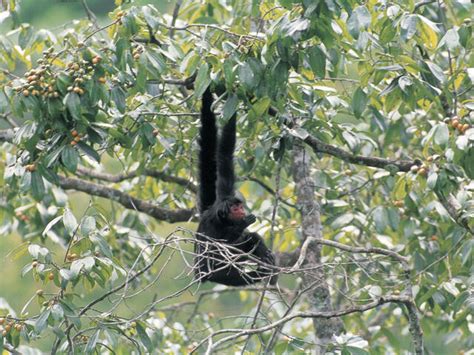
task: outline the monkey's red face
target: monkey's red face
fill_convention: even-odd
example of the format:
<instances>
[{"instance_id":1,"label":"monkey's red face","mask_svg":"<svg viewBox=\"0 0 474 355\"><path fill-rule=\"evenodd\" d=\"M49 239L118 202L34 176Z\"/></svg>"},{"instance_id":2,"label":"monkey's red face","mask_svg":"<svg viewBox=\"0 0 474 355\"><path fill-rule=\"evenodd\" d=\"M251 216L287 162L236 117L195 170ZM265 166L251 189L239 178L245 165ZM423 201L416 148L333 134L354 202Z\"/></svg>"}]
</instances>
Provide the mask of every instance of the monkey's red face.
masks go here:
<instances>
[{"instance_id":1,"label":"monkey's red face","mask_svg":"<svg viewBox=\"0 0 474 355\"><path fill-rule=\"evenodd\" d=\"M245 211L242 203L235 203L237 204L233 204L230 208L229 218L232 220L236 221L241 220L246 217L246 213Z\"/></svg>"}]
</instances>

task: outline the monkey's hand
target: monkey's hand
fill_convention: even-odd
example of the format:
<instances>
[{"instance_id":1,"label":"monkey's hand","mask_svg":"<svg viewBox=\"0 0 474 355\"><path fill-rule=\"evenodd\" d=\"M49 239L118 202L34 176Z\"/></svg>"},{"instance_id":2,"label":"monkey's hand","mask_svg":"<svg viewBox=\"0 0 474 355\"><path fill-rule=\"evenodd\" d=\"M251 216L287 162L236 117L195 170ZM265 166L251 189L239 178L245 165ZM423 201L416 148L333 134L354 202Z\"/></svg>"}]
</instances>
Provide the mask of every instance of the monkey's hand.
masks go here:
<instances>
[{"instance_id":1,"label":"monkey's hand","mask_svg":"<svg viewBox=\"0 0 474 355\"><path fill-rule=\"evenodd\" d=\"M275 258L273 254L270 250L267 249L265 252L265 253L262 258L262 261L266 263L266 264L275 265Z\"/></svg>"},{"instance_id":2,"label":"monkey's hand","mask_svg":"<svg viewBox=\"0 0 474 355\"><path fill-rule=\"evenodd\" d=\"M256 216L252 214L247 215L244 219L244 223L245 221L246 226L248 226L256 222Z\"/></svg>"},{"instance_id":3,"label":"monkey's hand","mask_svg":"<svg viewBox=\"0 0 474 355\"><path fill-rule=\"evenodd\" d=\"M278 279L278 271L275 267L267 266L270 265L275 265L275 258L273 253L268 249L266 249L264 253L260 257L262 262L266 264L268 264L266 265L260 265L258 271L262 274L270 277L270 285L274 285L277 283Z\"/></svg>"}]
</instances>

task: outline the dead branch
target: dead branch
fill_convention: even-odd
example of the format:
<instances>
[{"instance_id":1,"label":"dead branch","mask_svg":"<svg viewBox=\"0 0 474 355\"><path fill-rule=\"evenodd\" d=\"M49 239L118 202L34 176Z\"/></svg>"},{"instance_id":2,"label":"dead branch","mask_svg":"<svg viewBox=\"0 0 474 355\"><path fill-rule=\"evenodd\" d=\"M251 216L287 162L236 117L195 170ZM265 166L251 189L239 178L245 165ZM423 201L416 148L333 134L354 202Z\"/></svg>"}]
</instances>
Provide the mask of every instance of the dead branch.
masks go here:
<instances>
[{"instance_id":1,"label":"dead branch","mask_svg":"<svg viewBox=\"0 0 474 355\"><path fill-rule=\"evenodd\" d=\"M61 188L68 190L74 190L83 192L95 196L106 198L117 202L126 208L135 210L146 214L153 217L158 220L162 221L166 221L171 223L182 222L191 220L194 213L194 209L183 209L171 210L160 207L155 204L133 197L116 189L111 188L104 186L79 179L60 176L59 179Z\"/></svg>"},{"instance_id":2,"label":"dead branch","mask_svg":"<svg viewBox=\"0 0 474 355\"><path fill-rule=\"evenodd\" d=\"M186 179L179 177L173 176L160 171L150 169L136 170L125 173L115 174L117 175L101 172L81 166L77 167L77 174L109 182L116 183L126 180L134 178L138 176L146 176L155 178L162 181L176 184L185 187L193 192L197 192L197 186L190 181Z\"/></svg>"}]
</instances>

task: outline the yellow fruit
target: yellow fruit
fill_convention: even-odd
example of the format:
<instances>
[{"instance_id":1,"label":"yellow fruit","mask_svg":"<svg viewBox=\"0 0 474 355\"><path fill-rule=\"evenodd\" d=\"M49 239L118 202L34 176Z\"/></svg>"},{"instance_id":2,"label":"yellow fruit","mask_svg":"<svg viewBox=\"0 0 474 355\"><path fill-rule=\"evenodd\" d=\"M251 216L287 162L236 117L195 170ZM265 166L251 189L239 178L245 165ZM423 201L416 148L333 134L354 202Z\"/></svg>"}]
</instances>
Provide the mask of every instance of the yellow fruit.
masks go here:
<instances>
[{"instance_id":1,"label":"yellow fruit","mask_svg":"<svg viewBox=\"0 0 474 355\"><path fill-rule=\"evenodd\" d=\"M410 171L414 173L416 173L419 169L420 168L416 165L412 165L410 168Z\"/></svg>"},{"instance_id":2,"label":"yellow fruit","mask_svg":"<svg viewBox=\"0 0 474 355\"><path fill-rule=\"evenodd\" d=\"M398 201L394 201L394 205L397 207L402 207L404 206L404 202L400 200L396 200Z\"/></svg>"},{"instance_id":3,"label":"yellow fruit","mask_svg":"<svg viewBox=\"0 0 474 355\"><path fill-rule=\"evenodd\" d=\"M424 167L423 167L418 170L418 174L421 176L426 176L428 172L428 170Z\"/></svg>"}]
</instances>

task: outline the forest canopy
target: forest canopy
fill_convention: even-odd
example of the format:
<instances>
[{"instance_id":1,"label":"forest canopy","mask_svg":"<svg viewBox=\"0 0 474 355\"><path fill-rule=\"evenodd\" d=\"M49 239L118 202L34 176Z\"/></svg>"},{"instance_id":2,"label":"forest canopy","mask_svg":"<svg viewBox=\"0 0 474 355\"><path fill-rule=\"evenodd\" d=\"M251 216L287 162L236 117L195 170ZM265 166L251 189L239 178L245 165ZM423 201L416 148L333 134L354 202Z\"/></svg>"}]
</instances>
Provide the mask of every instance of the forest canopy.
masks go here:
<instances>
[{"instance_id":1,"label":"forest canopy","mask_svg":"<svg viewBox=\"0 0 474 355\"><path fill-rule=\"evenodd\" d=\"M0 348L16 354L33 348L53 353L136 353L161 351L168 353L277 353L318 351L348 354L423 353L465 353L474 347L472 256L474 224L474 106L473 5L469 0L439 1L274 0L252 1L224 0L176 0L165 7L119 0L103 18L84 0L74 19L54 28L38 28L22 20L22 1L2 1L0 45L0 226L3 263L21 266L1 277L0 316ZM237 116L237 144L235 164L239 192L257 220L249 229L260 234L276 255L279 277L276 287L263 283L241 288L199 282L193 277L198 179L197 158L201 98L206 89L213 91L219 127ZM216 242L225 254L227 246Z\"/></svg>"}]
</instances>

